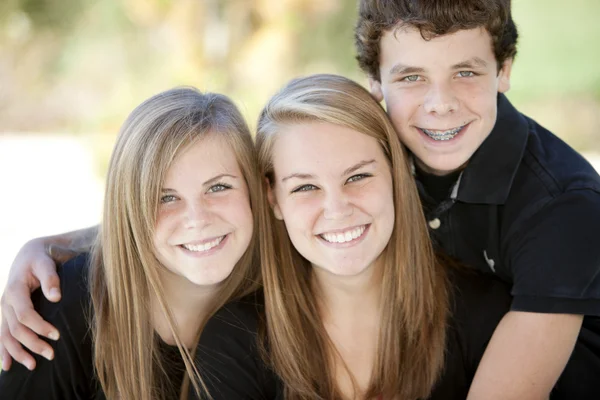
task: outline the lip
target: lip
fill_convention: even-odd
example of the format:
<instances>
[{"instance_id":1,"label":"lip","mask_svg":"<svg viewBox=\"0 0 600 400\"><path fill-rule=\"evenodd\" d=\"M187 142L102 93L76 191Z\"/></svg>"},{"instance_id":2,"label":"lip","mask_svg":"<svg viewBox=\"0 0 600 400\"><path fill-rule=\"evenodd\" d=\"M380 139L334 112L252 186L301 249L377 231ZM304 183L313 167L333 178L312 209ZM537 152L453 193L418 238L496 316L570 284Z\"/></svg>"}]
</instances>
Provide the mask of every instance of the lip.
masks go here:
<instances>
[{"instance_id":1,"label":"lip","mask_svg":"<svg viewBox=\"0 0 600 400\"><path fill-rule=\"evenodd\" d=\"M436 140L427 135L422 129L424 129L431 130L426 128L422 128L417 126L413 126L419 133L423 139L428 145L441 146L449 146L458 141L462 138L469 129L473 121L471 121L465 124L464 124L461 130L455 136L448 140ZM432 130L443 131L439 129L430 129Z\"/></svg>"},{"instance_id":2,"label":"lip","mask_svg":"<svg viewBox=\"0 0 600 400\"><path fill-rule=\"evenodd\" d=\"M329 230L317 235L316 236L321 243L328 247L338 249L352 247L358 244L364 240L368 233L370 229L371 223L367 224L363 224L336 230ZM341 243L333 243L328 241L321 237L322 234L327 233L336 233L343 232L361 227L364 225L365 229L361 235L357 238L347 242Z\"/></svg>"},{"instance_id":3,"label":"lip","mask_svg":"<svg viewBox=\"0 0 600 400\"><path fill-rule=\"evenodd\" d=\"M184 245L182 244L176 246L187 255L193 257L199 258L206 257L210 256L218 252L224 248L230 236L230 233L220 236L216 236L211 238L199 241L187 242L184 244L189 245L194 245L205 244L210 242L221 237L223 237L220 243L216 246L206 251L191 251L182 246Z\"/></svg>"}]
</instances>

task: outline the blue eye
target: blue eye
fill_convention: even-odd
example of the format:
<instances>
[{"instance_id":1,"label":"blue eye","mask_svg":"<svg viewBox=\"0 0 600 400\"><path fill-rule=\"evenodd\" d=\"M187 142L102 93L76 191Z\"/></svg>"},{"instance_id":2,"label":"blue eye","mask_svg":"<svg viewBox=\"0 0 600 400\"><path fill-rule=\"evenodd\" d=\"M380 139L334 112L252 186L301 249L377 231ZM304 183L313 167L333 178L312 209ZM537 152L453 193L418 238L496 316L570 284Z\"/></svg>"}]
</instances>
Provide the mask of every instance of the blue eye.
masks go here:
<instances>
[{"instance_id":1,"label":"blue eye","mask_svg":"<svg viewBox=\"0 0 600 400\"><path fill-rule=\"evenodd\" d=\"M208 189L208 193L212 193L224 191L232 188L231 186L223 183L218 183L214 185L213 185Z\"/></svg>"},{"instance_id":2,"label":"blue eye","mask_svg":"<svg viewBox=\"0 0 600 400\"><path fill-rule=\"evenodd\" d=\"M418 75L410 75L403 78L402 77L402 81L415 82L419 80L420 76Z\"/></svg>"},{"instance_id":3,"label":"blue eye","mask_svg":"<svg viewBox=\"0 0 600 400\"><path fill-rule=\"evenodd\" d=\"M292 190L292 193L303 192L315 190L318 188L314 185L310 184L306 184L301 186L300 186Z\"/></svg>"},{"instance_id":4,"label":"blue eye","mask_svg":"<svg viewBox=\"0 0 600 400\"><path fill-rule=\"evenodd\" d=\"M458 74L461 77L472 77L477 75L472 71L459 71Z\"/></svg>"},{"instance_id":5,"label":"blue eye","mask_svg":"<svg viewBox=\"0 0 600 400\"><path fill-rule=\"evenodd\" d=\"M372 176L371 174L361 173L363 174L360 174L354 175L349 178L348 178L347 182L354 182L359 181Z\"/></svg>"},{"instance_id":6,"label":"blue eye","mask_svg":"<svg viewBox=\"0 0 600 400\"><path fill-rule=\"evenodd\" d=\"M174 201L177 199L176 196L172 195L165 195L160 198L160 203L169 203Z\"/></svg>"}]
</instances>

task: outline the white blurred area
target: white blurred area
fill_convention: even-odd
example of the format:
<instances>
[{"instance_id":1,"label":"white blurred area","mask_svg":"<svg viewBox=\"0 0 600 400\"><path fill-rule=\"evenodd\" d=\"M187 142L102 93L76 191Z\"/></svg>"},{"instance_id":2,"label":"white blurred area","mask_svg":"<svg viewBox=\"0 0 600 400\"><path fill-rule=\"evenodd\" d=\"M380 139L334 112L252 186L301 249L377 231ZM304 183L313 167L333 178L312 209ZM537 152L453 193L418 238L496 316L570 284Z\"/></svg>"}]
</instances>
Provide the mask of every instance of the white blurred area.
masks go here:
<instances>
[{"instance_id":1,"label":"white blurred area","mask_svg":"<svg viewBox=\"0 0 600 400\"><path fill-rule=\"evenodd\" d=\"M103 178L97 175L96 163L88 142L78 137L62 135L54 135L0 134L0 287L3 291L10 266L20 247L31 238L59 233L97 224L100 219L104 187Z\"/></svg>"},{"instance_id":2,"label":"white blurred area","mask_svg":"<svg viewBox=\"0 0 600 400\"><path fill-rule=\"evenodd\" d=\"M0 288L4 288L7 275L12 262L20 247L31 238L64 232L97 224L100 219L103 193L103 178L97 175L96 168L97 163L87 141L79 137L56 135L23 135L0 134L0 246ZM600 154L585 154L596 168L600 172Z\"/></svg>"}]
</instances>

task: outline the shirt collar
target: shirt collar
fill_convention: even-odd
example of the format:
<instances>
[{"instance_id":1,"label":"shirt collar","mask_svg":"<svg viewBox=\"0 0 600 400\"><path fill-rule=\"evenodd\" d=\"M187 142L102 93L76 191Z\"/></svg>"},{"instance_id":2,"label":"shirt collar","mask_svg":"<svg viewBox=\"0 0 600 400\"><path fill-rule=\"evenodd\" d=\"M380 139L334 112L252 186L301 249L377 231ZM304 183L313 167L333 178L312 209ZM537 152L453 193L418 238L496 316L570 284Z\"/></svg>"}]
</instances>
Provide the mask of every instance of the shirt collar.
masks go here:
<instances>
[{"instance_id":1,"label":"shirt collar","mask_svg":"<svg viewBox=\"0 0 600 400\"><path fill-rule=\"evenodd\" d=\"M528 137L528 123L526 118L514 108L505 95L499 93L497 107L498 111L495 125L492 131L470 159L457 184L453 191L458 201L470 203L499 204L504 204L524 153Z\"/></svg>"}]
</instances>

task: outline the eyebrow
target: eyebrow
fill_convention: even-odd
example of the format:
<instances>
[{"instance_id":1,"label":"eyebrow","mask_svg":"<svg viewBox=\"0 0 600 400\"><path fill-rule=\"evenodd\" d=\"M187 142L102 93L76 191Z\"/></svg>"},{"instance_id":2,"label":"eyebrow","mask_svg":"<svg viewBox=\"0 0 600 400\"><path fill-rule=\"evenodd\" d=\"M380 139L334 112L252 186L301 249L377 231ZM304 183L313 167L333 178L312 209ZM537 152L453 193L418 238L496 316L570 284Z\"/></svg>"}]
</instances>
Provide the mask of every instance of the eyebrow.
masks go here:
<instances>
[{"instance_id":1,"label":"eyebrow","mask_svg":"<svg viewBox=\"0 0 600 400\"><path fill-rule=\"evenodd\" d=\"M425 71L425 69L424 68L405 65L403 64L396 64L390 69L389 74L391 75L410 74L421 73Z\"/></svg>"},{"instance_id":2,"label":"eyebrow","mask_svg":"<svg viewBox=\"0 0 600 400\"><path fill-rule=\"evenodd\" d=\"M399 63L395 65L390 69L389 74L392 75L396 75L413 74L426 72L424 68L420 67L411 66ZM474 57L470 59L460 62L451 66L452 69L458 69L479 67L483 68L487 67L488 63L484 60L479 57Z\"/></svg>"},{"instance_id":3,"label":"eyebrow","mask_svg":"<svg viewBox=\"0 0 600 400\"><path fill-rule=\"evenodd\" d=\"M474 57L472 58L464 61L453 65L451 69L458 69L479 67L484 68L488 66L488 63L484 60L478 57Z\"/></svg>"},{"instance_id":4,"label":"eyebrow","mask_svg":"<svg viewBox=\"0 0 600 400\"><path fill-rule=\"evenodd\" d=\"M222 179L223 178L228 177L233 179L237 179L238 177L234 175L224 173L211 178L203 183L203 186L209 185L218 181ZM163 188L162 187L161 192L176 192L176 190L175 189L167 188Z\"/></svg>"},{"instance_id":5,"label":"eyebrow","mask_svg":"<svg viewBox=\"0 0 600 400\"><path fill-rule=\"evenodd\" d=\"M373 159L369 160L362 161L351 167L350 167L343 172L343 175L348 175L358 170L363 167L371 164L375 164L377 162Z\"/></svg>"},{"instance_id":6,"label":"eyebrow","mask_svg":"<svg viewBox=\"0 0 600 400\"><path fill-rule=\"evenodd\" d=\"M376 160L373 159L369 160L365 160L358 163L346 169L342 174L342 176L348 175L368 165L376 163ZM316 177L312 174L302 173L293 173L281 179L281 182L285 182L285 181L293 178L302 179L312 179Z\"/></svg>"}]
</instances>

